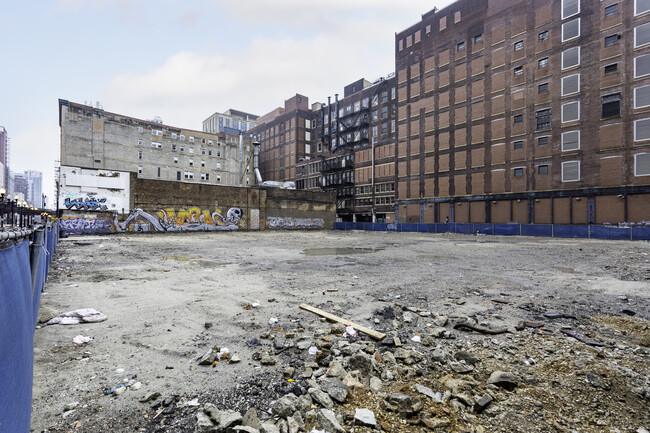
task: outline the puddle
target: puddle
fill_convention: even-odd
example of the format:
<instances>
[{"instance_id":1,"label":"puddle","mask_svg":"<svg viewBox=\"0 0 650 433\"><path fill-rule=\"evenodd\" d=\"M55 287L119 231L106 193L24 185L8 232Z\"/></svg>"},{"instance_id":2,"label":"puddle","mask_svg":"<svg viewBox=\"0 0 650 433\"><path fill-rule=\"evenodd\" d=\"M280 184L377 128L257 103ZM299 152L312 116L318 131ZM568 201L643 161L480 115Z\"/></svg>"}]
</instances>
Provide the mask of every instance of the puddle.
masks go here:
<instances>
[{"instance_id":1,"label":"puddle","mask_svg":"<svg viewBox=\"0 0 650 433\"><path fill-rule=\"evenodd\" d=\"M316 248L306 249L302 252L306 255L311 256L336 255L340 255L363 254L372 253L383 250L380 248L363 248L349 247L347 248Z\"/></svg>"},{"instance_id":2,"label":"puddle","mask_svg":"<svg viewBox=\"0 0 650 433\"><path fill-rule=\"evenodd\" d=\"M555 267L553 268L557 270L566 273L575 274L580 273L578 272L572 268L564 267Z\"/></svg>"},{"instance_id":3,"label":"puddle","mask_svg":"<svg viewBox=\"0 0 650 433\"><path fill-rule=\"evenodd\" d=\"M192 264L196 264L201 263L201 260L197 259L191 259L187 257L179 256L165 256L160 260L164 261L169 260L174 260L184 262L188 262Z\"/></svg>"}]
</instances>

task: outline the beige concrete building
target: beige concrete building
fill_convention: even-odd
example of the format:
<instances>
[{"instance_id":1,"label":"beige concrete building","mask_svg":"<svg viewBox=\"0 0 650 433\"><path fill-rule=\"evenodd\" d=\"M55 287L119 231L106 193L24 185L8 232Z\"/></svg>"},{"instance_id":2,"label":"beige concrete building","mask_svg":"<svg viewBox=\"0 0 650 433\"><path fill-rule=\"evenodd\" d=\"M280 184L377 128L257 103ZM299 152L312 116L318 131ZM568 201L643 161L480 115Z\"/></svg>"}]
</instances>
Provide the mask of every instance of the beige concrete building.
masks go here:
<instances>
[{"instance_id":1,"label":"beige concrete building","mask_svg":"<svg viewBox=\"0 0 650 433\"><path fill-rule=\"evenodd\" d=\"M72 167L83 169L108 170L137 173L138 178L233 186L246 186L254 184L256 178L252 173L252 150L250 137L240 134L220 133L216 134L165 125L156 121L142 120L59 99L59 122L61 129L61 167Z\"/></svg>"}]
</instances>

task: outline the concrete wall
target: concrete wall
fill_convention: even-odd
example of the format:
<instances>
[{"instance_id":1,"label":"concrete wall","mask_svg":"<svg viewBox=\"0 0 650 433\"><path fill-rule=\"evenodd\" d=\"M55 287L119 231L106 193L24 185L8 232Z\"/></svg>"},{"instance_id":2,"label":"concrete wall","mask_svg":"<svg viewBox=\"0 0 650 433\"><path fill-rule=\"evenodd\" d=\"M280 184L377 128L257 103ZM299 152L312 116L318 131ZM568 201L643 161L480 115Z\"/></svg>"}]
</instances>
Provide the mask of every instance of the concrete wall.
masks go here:
<instances>
[{"instance_id":1,"label":"concrete wall","mask_svg":"<svg viewBox=\"0 0 650 433\"><path fill-rule=\"evenodd\" d=\"M83 169L78 167L60 166L60 172L59 209L93 210L126 213L130 212L130 177L128 172L105 170Z\"/></svg>"},{"instance_id":2,"label":"concrete wall","mask_svg":"<svg viewBox=\"0 0 650 433\"><path fill-rule=\"evenodd\" d=\"M336 199L334 194L259 187L250 188L230 187L188 183L138 179L135 174L131 174L130 184L131 194L129 206L131 212L127 214L65 210L61 216L61 225L71 234L93 234L127 232L207 231L232 230L303 229L332 229L336 216Z\"/></svg>"}]
</instances>

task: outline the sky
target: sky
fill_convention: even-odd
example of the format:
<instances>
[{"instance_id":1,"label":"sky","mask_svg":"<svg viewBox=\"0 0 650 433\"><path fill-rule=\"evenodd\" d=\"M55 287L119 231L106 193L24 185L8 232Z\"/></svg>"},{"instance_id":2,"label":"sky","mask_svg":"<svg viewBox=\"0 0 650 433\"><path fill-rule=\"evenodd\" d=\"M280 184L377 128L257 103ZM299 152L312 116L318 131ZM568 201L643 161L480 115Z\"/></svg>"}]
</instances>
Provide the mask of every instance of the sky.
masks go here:
<instances>
[{"instance_id":1,"label":"sky","mask_svg":"<svg viewBox=\"0 0 650 433\"><path fill-rule=\"evenodd\" d=\"M104 110L142 119L161 117L166 125L201 130L202 121L212 114L231 108L259 115L268 113L297 93L307 96L310 102L324 102L336 93L342 94L344 86L361 78L373 81L394 71L394 34L417 23L426 12L449 5L452 0L331 0L318 2L307 0L19 0L4 2L0 27L0 126L7 128L11 149L11 169L16 172L35 170L43 172L43 193L48 196L47 203L53 203L55 160L59 159L60 133L58 122L58 98L80 103L100 103Z\"/></svg>"}]
</instances>

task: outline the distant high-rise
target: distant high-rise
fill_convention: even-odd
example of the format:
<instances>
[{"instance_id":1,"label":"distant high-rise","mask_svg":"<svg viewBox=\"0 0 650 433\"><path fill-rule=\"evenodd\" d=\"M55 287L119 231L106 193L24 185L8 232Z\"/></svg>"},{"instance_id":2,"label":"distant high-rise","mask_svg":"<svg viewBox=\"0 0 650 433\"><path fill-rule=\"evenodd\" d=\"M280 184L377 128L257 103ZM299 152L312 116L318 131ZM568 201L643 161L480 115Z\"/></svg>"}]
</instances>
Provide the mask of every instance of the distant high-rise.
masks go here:
<instances>
[{"instance_id":1,"label":"distant high-rise","mask_svg":"<svg viewBox=\"0 0 650 433\"><path fill-rule=\"evenodd\" d=\"M213 134L222 132L233 133L237 134L241 132L245 132L254 128L257 124L257 120L259 116L236 110L230 109L223 113L215 113L202 122L203 131L209 133Z\"/></svg>"},{"instance_id":2,"label":"distant high-rise","mask_svg":"<svg viewBox=\"0 0 650 433\"><path fill-rule=\"evenodd\" d=\"M25 171L25 176L27 180L28 184L26 200L30 205L40 209L43 205L42 200L42 172L30 170L31 171Z\"/></svg>"},{"instance_id":3,"label":"distant high-rise","mask_svg":"<svg viewBox=\"0 0 650 433\"><path fill-rule=\"evenodd\" d=\"M10 183L8 179L9 175L9 166L8 162L9 158L9 142L7 130L2 126L0 126L0 166L2 169L0 175L0 186L8 190L7 186L8 187Z\"/></svg>"}]
</instances>

